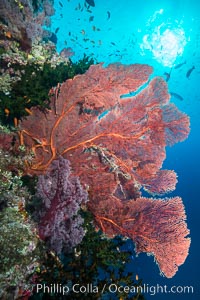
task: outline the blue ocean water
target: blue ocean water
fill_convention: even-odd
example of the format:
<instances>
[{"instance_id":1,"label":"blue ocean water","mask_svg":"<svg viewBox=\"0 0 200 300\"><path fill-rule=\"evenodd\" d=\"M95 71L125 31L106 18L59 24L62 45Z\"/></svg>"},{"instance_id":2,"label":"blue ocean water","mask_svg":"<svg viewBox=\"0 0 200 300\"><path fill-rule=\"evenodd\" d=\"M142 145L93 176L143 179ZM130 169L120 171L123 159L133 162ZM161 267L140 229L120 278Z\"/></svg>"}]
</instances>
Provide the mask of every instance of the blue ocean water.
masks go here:
<instances>
[{"instance_id":1,"label":"blue ocean water","mask_svg":"<svg viewBox=\"0 0 200 300\"><path fill-rule=\"evenodd\" d=\"M199 136L200 128L200 93L199 89L200 75L200 2L196 0L167 0L163 1L151 0L146 1L126 0L122 1L116 0L95 0L95 7L84 7L85 0L55 0L56 13L52 20L51 30L57 33L57 50L61 51L64 47L70 47L74 52L71 60L76 61L83 57L84 53L92 57L98 62L102 62L106 65L113 62L120 62L125 64L136 63L148 64L154 67L154 75L162 76L168 80L169 92L173 94L170 101L176 104L180 110L188 114L191 121L191 132L187 140L172 147L167 148L167 158L164 163L163 168L172 169L178 174L178 182L176 190L168 196L178 195L182 197L186 209L188 225L192 242L187 260L179 269L177 273L173 278L169 279L160 276L158 267L153 260L152 256L141 255L132 261L138 265L139 275L145 284L151 286L163 285L172 286L181 286L178 293L145 293L146 299L165 300L182 299L187 300L200 299L200 281L199 277L200 263L199 249L200 245L199 237L200 219L199 215L200 209L199 193L200 167L200 140ZM181 292L182 286L192 286L194 291L189 294Z\"/></svg>"}]
</instances>

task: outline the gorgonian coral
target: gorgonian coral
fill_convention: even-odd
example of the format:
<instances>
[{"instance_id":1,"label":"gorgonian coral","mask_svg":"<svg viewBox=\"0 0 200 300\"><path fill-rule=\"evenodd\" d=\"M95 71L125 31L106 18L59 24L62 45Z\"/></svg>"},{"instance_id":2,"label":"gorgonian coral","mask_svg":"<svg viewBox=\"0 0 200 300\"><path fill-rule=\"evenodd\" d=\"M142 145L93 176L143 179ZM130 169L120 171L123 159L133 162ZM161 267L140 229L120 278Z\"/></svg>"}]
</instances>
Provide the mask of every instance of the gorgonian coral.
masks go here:
<instances>
[{"instance_id":1,"label":"gorgonian coral","mask_svg":"<svg viewBox=\"0 0 200 300\"><path fill-rule=\"evenodd\" d=\"M172 170L161 170L166 154L165 147L186 139L189 133L189 119L187 115L179 111L174 104L169 103L170 97L166 83L161 77L149 78L153 71L150 66L137 64L133 65L112 64L105 68L101 65L92 65L85 74L76 76L62 84L51 99L50 110L45 115L36 108L31 109L32 115L20 124L21 128L19 133L20 143L26 145L31 148L35 155L35 160L27 171L34 174L45 173L49 165L60 155L70 161L74 175L79 176L81 183L87 186L89 190L90 200L86 206L93 214L97 225L108 235L120 234L131 237L136 245L136 253L145 252L153 254L160 267L161 272L171 278L177 271L177 266L181 265L187 257L190 241L187 236L189 232L185 221L186 217L182 198L176 197L169 199L150 199L141 197L141 187L151 194L163 195L174 190L177 182L176 173Z\"/></svg>"}]
</instances>

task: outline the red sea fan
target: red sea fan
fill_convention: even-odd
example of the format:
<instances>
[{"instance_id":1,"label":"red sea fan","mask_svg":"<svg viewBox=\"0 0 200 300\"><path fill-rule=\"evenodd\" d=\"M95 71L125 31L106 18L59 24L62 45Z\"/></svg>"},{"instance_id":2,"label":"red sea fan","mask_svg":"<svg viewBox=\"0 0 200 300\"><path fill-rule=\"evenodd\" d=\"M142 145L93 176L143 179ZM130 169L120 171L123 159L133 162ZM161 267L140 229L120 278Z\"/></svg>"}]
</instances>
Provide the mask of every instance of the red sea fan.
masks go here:
<instances>
[{"instance_id":1,"label":"red sea fan","mask_svg":"<svg viewBox=\"0 0 200 300\"><path fill-rule=\"evenodd\" d=\"M149 254L154 255L155 259L159 266L161 273L168 277L168 278L173 277L177 270L179 265L183 264L188 253L188 249L190 245L190 239L185 237L190 233L185 222L186 217L183 204L181 198L177 197L169 199L150 199L141 197L136 200L137 201L132 200L124 202L115 199L107 201L101 201L100 208L94 209L93 211L98 224L104 232L111 236L118 234L121 234L130 237L135 243L136 253L146 252Z\"/></svg>"},{"instance_id":2,"label":"red sea fan","mask_svg":"<svg viewBox=\"0 0 200 300\"><path fill-rule=\"evenodd\" d=\"M130 204L136 218L139 207L149 206L148 200L141 200L141 186L152 194L163 194L174 189L177 181L175 172L166 170L160 170L166 155L165 146L186 139L189 133L189 118L169 102L169 96L166 82L161 78L157 77L148 82L153 69L146 65L130 65L112 64L105 68L100 65L91 66L85 74L76 76L64 82L52 98L51 109L45 115L36 108L32 109L32 115L22 122L19 137L20 142L32 149L35 154L35 161L26 172L43 174L54 159L61 155L70 161L73 174L79 177L82 184L86 185L89 192L90 199L88 207L94 215L99 226L103 225L99 218L106 217L118 225L113 227L113 234L119 233L130 236L136 243L138 252L145 251L153 253L166 276L171 276L175 273L174 264L180 265L187 256L190 240L186 237L189 231L182 232L183 223L186 229L185 220L181 212L179 217L182 221L176 225L176 231L181 234L180 242L185 250L180 253L181 259L177 261L176 257L168 255L171 272L165 271L164 267L153 247L144 247L144 242L137 236L137 232L133 228L126 231L117 220L110 217L111 211L115 212L119 219L128 217ZM164 242L167 225L170 229L171 223L164 222L166 228L162 229L159 217L160 211L164 211L163 207L154 211L154 206L159 205L158 199L151 206L153 219L147 218L147 227L155 226L158 218L158 226L152 228L152 232L145 233L145 242L148 235L162 236L158 239L154 239L156 245L160 242L160 249L166 246ZM182 202L175 198L164 204L174 202L173 207L175 211L184 210ZM104 232L109 233L109 227L103 226ZM147 210L143 209L141 214L145 215ZM115 202L120 209L116 212ZM141 230L145 230L141 223L137 220L141 226ZM173 235L169 234L169 238L173 239ZM170 219L170 210L167 215ZM104 201L107 201L106 207ZM149 200L151 204L153 200Z\"/></svg>"},{"instance_id":3,"label":"red sea fan","mask_svg":"<svg viewBox=\"0 0 200 300\"><path fill-rule=\"evenodd\" d=\"M151 194L154 195L159 194L157 195L162 195L172 191L175 189L177 181L177 176L175 172L171 170L159 170L154 177L149 180L146 181L143 186L146 191Z\"/></svg>"}]
</instances>

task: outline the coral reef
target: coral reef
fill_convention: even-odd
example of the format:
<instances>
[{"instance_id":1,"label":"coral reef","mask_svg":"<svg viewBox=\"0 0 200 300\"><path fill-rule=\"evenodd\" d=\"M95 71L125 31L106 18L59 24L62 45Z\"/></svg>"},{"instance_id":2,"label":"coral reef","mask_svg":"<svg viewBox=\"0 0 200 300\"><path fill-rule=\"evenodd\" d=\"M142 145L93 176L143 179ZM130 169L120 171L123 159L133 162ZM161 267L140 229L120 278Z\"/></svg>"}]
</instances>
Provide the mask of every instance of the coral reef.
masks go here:
<instances>
[{"instance_id":1,"label":"coral reef","mask_svg":"<svg viewBox=\"0 0 200 300\"><path fill-rule=\"evenodd\" d=\"M19 42L23 50L29 50L34 42L42 39L44 32L42 25L50 25L50 16L54 14L53 4L53 0L37 1L37 5L35 5L36 1L28 0L18 0L14 1L10 0L2 0L0 4L0 10L1 20L2 24L4 24L9 28L5 32L5 36L14 39Z\"/></svg>"},{"instance_id":2,"label":"coral reef","mask_svg":"<svg viewBox=\"0 0 200 300\"><path fill-rule=\"evenodd\" d=\"M0 138L3 133L4 140L2 144L3 148L0 152L0 235L0 299L16 299L20 289L32 289L32 278L40 261L41 251L39 245L39 241L35 225L29 217L25 208L26 201L30 200L31 196L27 188L23 184L22 177L25 161L27 158L31 162L31 155L27 155L23 148L18 150L18 155L13 155L11 147L7 147L6 139L10 140L10 132L1 125L1 129Z\"/></svg>"},{"instance_id":3,"label":"coral reef","mask_svg":"<svg viewBox=\"0 0 200 300\"><path fill-rule=\"evenodd\" d=\"M17 120L30 114L30 108L39 105L41 109L48 108L49 97L53 90L53 88L49 94L49 90L54 87L59 83L78 74L84 73L94 61L84 56L83 59L76 63L72 63L67 57L61 56L56 52L55 45L50 42L38 42L33 44L30 52L26 53L20 49L16 43L10 44L7 50L4 44L6 52L0 55L1 68L0 71L0 81L1 85L0 92L0 115L1 121L5 124L14 124L14 118Z\"/></svg>"},{"instance_id":4,"label":"coral reef","mask_svg":"<svg viewBox=\"0 0 200 300\"><path fill-rule=\"evenodd\" d=\"M74 53L64 48L61 54L57 53L55 44L49 40L52 33L43 29L42 25L49 25L50 17L53 13L53 1L31 1L11 1L13 0L6 1L2 0L0 4L0 65L0 114L1 122L5 124L14 125L17 127L19 119L30 114L30 107L38 105L43 109L48 107L49 95L49 90L65 80L85 71L94 61L84 57L79 63L73 63L69 60L69 56Z\"/></svg>"},{"instance_id":5,"label":"coral reef","mask_svg":"<svg viewBox=\"0 0 200 300\"><path fill-rule=\"evenodd\" d=\"M186 139L189 133L189 118L172 104L169 103L169 96L166 83L162 78L156 77L147 84L152 68L146 65L134 65L126 66L119 64L112 64L105 68L100 65L91 66L85 74L76 76L62 84L52 98L49 112L45 115L36 108L32 108L30 117L21 122L19 136L20 145L24 144L32 150L35 156L32 166L27 169L28 173L37 174L45 172L55 158L61 155L70 161L73 174L79 176L81 183L87 187L90 199L87 206L94 215L96 222L104 232L110 234L109 229L104 223L112 225L112 234L122 234L130 236L136 243L137 251L151 253L155 256L161 270L167 277L171 277L177 272L177 266L181 265L187 256L190 243L190 239L186 237L189 233L185 221L184 207L181 199L176 197L171 199L159 200L146 199L141 197L141 188L144 188L152 194L162 195L175 189L177 179L174 171L160 170L165 157L165 147ZM168 243L176 246L174 238L175 231L179 236L177 250L182 249L181 253L171 256L170 247L164 252L166 233L168 232ZM154 212L154 219L158 220L157 228L151 218L147 218L147 222L143 227L139 220L144 218L148 211ZM166 256L167 270L163 265L153 243L159 244L159 248ZM120 222L122 214L124 220L130 225L126 231ZM161 226L160 214L167 217L171 222L166 222ZM138 222L143 232L135 231L134 221ZM138 92L136 91L146 82L146 86ZM119 206L117 221L115 212ZM178 222L174 223L174 211ZM153 228L151 232L145 230L149 227ZM173 206L173 210L168 210L168 206Z\"/></svg>"}]
</instances>

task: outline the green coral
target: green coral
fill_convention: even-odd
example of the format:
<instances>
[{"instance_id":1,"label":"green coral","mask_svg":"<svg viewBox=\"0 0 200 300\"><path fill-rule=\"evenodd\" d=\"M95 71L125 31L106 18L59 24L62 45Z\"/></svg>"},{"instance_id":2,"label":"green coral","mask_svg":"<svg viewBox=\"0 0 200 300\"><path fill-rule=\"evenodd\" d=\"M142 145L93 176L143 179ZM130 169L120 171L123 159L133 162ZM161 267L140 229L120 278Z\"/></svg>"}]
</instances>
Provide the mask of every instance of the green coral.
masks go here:
<instances>
[{"instance_id":1,"label":"green coral","mask_svg":"<svg viewBox=\"0 0 200 300\"><path fill-rule=\"evenodd\" d=\"M55 47L55 44L49 41L46 42L42 41L34 43L28 53L20 49L20 45L15 41L7 40L5 41L0 39L0 45L2 50L0 56L0 62L1 66L0 71L0 119L3 124L14 125L14 118L20 119L29 114L29 109L34 106L39 106L43 109L48 108L49 98L49 92L52 87L56 87L58 83L61 83L66 80L73 77L78 74L84 74L90 65L94 64L94 60L84 56L79 62L74 63L69 59L58 54ZM8 29L4 28L5 32Z\"/></svg>"},{"instance_id":2,"label":"green coral","mask_svg":"<svg viewBox=\"0 0 200 300\"><path fill-rule=\"evenodd\" d=\"M21 119L23 117L28 115L27 109L29 109L34 106L39 106L44 109L44 108L48 108L49 100L49 92L51 88L57 86L58 83L61 83L66 80L73 77L78 74L83 74L89 67L89 66L95 62L87 57L85 57L77 63L70 61L66 64L65 62L61 62L61 63L52 67L51 62L44 62L42 66L30 61L25 65L12 64L12 68L15 74L20 77L16 81L12 80L11 89L9 86L9 93L5 93L5 91L0 91L0 118L4 124L13 124L13 118ZM5 110L9 110L9 114L5 114ZM10 86L10 81L4 83Z\"/></svg>"}]
</instances>

